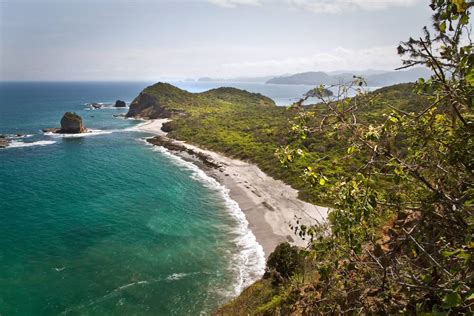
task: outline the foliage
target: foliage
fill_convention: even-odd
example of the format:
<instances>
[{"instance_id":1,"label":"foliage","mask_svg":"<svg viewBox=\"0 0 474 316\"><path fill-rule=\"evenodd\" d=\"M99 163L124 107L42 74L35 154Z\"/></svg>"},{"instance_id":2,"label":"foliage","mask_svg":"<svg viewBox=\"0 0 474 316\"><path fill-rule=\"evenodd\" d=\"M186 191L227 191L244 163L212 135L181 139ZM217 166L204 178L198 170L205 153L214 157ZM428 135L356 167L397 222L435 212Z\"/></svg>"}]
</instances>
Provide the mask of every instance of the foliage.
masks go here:
<instances>
[{"instance_id":1,"label":"foliage","mask_svg":"<svg viewBox=\"0 0 474 316\"><path fill-rule=\"evenodd\" d=\"M228 88L212 90L208 93L192 94L168 87L151 87L148 93L156 95L165 106L182 111L167 127L172 136L238 158L254 162L265 172L294 186L308 200L333 206L329 216L330 233L322 227L301 227L299 233L308 235L311 241L302 271L277 284L271 280L262 280L257 283L259 290L252 287L222 310L222 315L256 314L411 313L470 313L474 302L472 262L474 219L473 158L473 66L472 47L469 36L463 36L469 24L469 10L472 4L459 0L432 0L434 30L424 29L424 37L403 42L398 49L403 58L404 67L423 65L435 72L431 80L421 80L415 85L400 85L366 93L362 77L342 86L333 96L324 93L325 87L316 88L324 102L305 107L301 101L288 109L275 106L264 97ZM283 166L275 164L274 151ZM289 119L292 131L286 132Z\"/></svg>"},{"instance_id":2,"label":"foliage","mask_svg":"<svg viewBox=\"0 0 474 316\"><path fill-rule=\"evenodd\" d=\"M417 93L430 103L393 103L388 98L381 103L375 94L366 94L363 80L358 78L353 82L340 88L340 93L323 98L323 103L309 111L301 108L301 103L295 104L296 112L292 130L298 135L292 146L284 146L278 153L283 164L291 164L305 156L306 144L311 140L336 135L345 148L349 160L359 167L352 175L342 177L337 181L318 166L310 163L303 169L303 176L314 186L327 186L327 199L333 199L333 208L330 213L331 234L317 228L303 228L303 232L311 237L310 256L321 278L313 284L313 291L303 293L296 291L282 303L293 307L294 313L347 313L352 312L375 313L472 313L474 298L472 287L474 274L472 262L474 219L473 168L474 164L473 66L472 45L469 36L463 36L463 32L468 31L471 3L463 1L434 0L431 5L434 11L433 22L434 35L425 27L423 37L402 42L398 50L403 58L404 68L420 64L430 68L434 74L428 81L420 80L415 87ZM387 111L383 117L373 116L381 104ZM347 98L348 90L355 90L357 97Z\"/></svg>"},{"instance_id":3,"label":"foliage","mask_svg":"<svg viewBox=\"0 0 474 316\"><path fill-rule=\"evenodd\" d=\"M82 118L77 114L74 112L66 112L63 116L63 118L62 119L70 121L78 122L80 123L82 122Z\"/></svg>"},{"instance_id":4,"label":"foliage","mask_svg":"<svg viewBox=\"0 0 474 316\"><path fill-rule=\"evenodd\" d=\"M251 286L244 290L237 298L225 305L220 307L220 308L212 314L221 316L233 315L246 315L271 314L272 307L281 303L281 297L278 293L278 289L273 287L270 279L260 279Z\"/></svg>"},{"instance_id":5,"label":"foliage","mask_svg":"<svg viewBox=\"0 0 474 316\"><path fill-rule=\"evenodd\" d=\"M295 246L291 246L288 242L279 244L274 251L270 255L267 262L267 270L273 270L280 274L283 278L288 278L299 272L302 272L303 268L303 258L302 252L299 248Z\"/></svg>"},{"instance_id":6,"label":"foliage","mask_svg":"<svg viewBox=\"0 0 474 316\"><path fill-rule=\"evenodd\" d=\"M345 147L337 133L307 139L300 144L304 152L304 157L296 152L287 153L298 158L292 164L280 165L275 154L276 149L294 143L300 133L296 129L288 136L289 120L296 114L294 109L275 105L269 98L234 88L220 88L201 93L190 93L165 83L159 83L145 89L143 93L150 95L162 106L174 114L172 121L165 124L164 128L171 136L229 156L257 164L262 170L276 179L280 179L299 190L300 197L308 201L322 205L332 204L332 200L326 197L327 186L313 186L301 175L300 170L311 164L329 179L335 179L354 173L362 164L362 160L358 163L348 159ZM426 102L425 98L412 93L413 86L409 84L402 84L391 87L383 88L369 94L374 96L373 108L363 114L371 117L376 121L387 111L383 104L389 102L405 109L415 106L421 108ZM304 106L304 111L311 112L322 111L321 105Z\"/></svg>"}]
</instances>

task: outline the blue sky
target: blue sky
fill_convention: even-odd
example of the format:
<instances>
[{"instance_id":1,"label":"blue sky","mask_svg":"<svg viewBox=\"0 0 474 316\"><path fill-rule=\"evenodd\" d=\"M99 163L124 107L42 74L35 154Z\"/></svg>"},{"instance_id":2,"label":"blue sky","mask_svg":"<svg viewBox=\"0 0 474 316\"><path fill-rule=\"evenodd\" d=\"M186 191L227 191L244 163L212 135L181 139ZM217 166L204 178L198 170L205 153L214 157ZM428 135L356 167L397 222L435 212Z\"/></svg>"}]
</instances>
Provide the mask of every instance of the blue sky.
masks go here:
<instances>
[{"instance_id":1,"label":"blue sky","mask_svg":"<svg viewBox=\"0 0 474 316\"><path fill-rule=\"evenodd\" d=\"M399 65L396 47L400 41L420 34L422 26L429 24L431 13L426 0L168 0L0 0L0 80L153 80L173 78L194 78L203 76L222 77L270 75L307 71L358 70L367 69L393 69Z\"/></svg>"}]
</instances>

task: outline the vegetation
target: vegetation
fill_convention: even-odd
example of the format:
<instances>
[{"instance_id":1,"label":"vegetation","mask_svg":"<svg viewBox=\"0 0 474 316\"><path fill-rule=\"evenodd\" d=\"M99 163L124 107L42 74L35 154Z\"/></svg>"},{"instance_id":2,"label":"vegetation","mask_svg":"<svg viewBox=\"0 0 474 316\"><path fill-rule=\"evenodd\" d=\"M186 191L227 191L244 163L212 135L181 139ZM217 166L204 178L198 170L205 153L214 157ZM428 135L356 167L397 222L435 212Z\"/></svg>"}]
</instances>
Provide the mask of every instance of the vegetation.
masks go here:
<instances>
[{"instance_id":1,"label":"vegetation","mask_svg":"<svg viewBox=\"0 0 474 316\"><path fill-rule=\"evenodd\" d=\"M281 165L275 155L277 149L292 144L298 134L296 128L290 136L287 131L297 110L286 107L277 107L272 100L259 94L255 94L232 88L220 88L201 93L189 93L166 83L159 83L145 89L143 93L152 96L161 107L173 114L173 120L165 125L164 129L174 138L186 141L229 156L257 164L264 172L291 185L300 191L300 197L308 201L324 205L332 204L325 194L327 186L312 186L300 172L309 164L317 164L326 177L336 178L349 175L357 170L358 166L348 159L346 150L337 134L305 139L302 143L305 147L305 156L291 164ZM384 104L389 102L407 110L417 105L420 109L426 99L413 93L414 86L409 83L381 89L369 94L374 98L373 108L365 114L376 119L389 112ZM304 106L304 110L309 112L322 110L320 105ZM332 96L328 92L323 96Z\"/></svg>"},{"instance_id":2,"label":"vegetation","mask_svg":"<svg viewBox=\"0 0 474 316\"><path fill-rule=\"evenodd\" d=\"M305 271L279 284L268 283L275 294L270 298L257 295L253 299L253 309L246 314L332 314L336 313L415 314L472 314L474 303L472 254L474 247L474 203L473 175L474 131L473 94L474 76L472 46L469 36L461 35L468 30L471 3L460 0L435 0L430 4L433 11L433 32L424 27L424 37L403 42L398 50L403 59L404 68L424 64L435 73L428 81L421 80L414 87L420 97L405 99L402 92L389 88L378 92L382 98L364 92L362 79L358 79L341 88L340 93L334 97L325 97L323 103L307 111L298 104L292 130L296 137L293 143L280 149L279 153L282 163L292 165L306 158L309 142L326 137L338 137L340 144L344 144L347 160L357 167L356 172L338 178L327 174L327 170L319 164L305 162L302 173L310 184L329 188L324 193L334 204L329 216L329 230L324 227L299 227L298 232L308 237L310 241L305 256ZM234 314L236 304L244 305L245 301L238 298L217 312L226 315ZM355 98L346 98L349 88L358 92ZM322 97L324 87L320 87Z\"/></svg>"},{"instance_id":3,"label":"vegetation","mask_svg":"<svg viewBox=\"0 0 474 316\"><path fill-rule=\"evenodd\" d=\"M424 28L424 36L401 43L398 50L403 59L403 68L421 65L428 67L435 74L428 80L420 79L417 84L402 84L367 93L363 77L342 85L333 96L322 86L311 91L322 99L320 104L303 106L306 97L289 108L277 107L268 98L236 89L222 88L198 94L191 94L168 85L160 84L147 88L145 92L156 97L161 105L174 113L173 120L165 126L172 136L240 159L249 160L274 177L283 180L299 190L302 197L308 201L332 206L327 227L296 227L294 231L308 239L308 247L304 252L283 244L270 258L265 278L244 291L240 297L218 310L216 314L229 315L265 314L404 313L460 314L473 312L474 301L472 252L474 248L473 172L474 160L473 90L474 78L472 44L468 32L471 3L461 0L432 0L433 29Z\"/></svg>"},{"instance_id":4,"label":"vegetation","mask_svg":"<svg viewBox=\"0 0 474 316\"><path fill-rule=\"evenodd\" d=\"M288 278L292 276L297 273L301 273L303 268L303 257L300 251L297 246L292 246L287 242L281 244L277 246L273 253L269 257L267 263L267 267L269 271L273 271L279 274L283 278Z\"/></svg>"}]
</instances>

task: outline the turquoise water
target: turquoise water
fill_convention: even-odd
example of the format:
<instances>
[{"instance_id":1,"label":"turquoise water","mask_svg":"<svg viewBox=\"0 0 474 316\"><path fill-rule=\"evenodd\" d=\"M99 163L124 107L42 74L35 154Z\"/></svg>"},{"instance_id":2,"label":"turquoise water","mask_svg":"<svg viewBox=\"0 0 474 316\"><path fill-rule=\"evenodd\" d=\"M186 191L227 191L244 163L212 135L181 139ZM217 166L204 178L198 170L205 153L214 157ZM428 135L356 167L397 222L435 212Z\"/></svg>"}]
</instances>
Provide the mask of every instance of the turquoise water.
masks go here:
<instances>
[{"instance_id":1,"label":"turquoise water","mask_svg":"<svg viewBox=\"0 0 474 316\"><path fill-rule=\"evenodd\" d=\"M130 102L148 83L0 83L0 134L29 134L26 138L17 139L12 147L0 151L0 315L197 315L208 312L237 293L246 285L262 273L263 253L246 227L246 221L235 202L229 199L226 190L191 164L181 160L164 151L146 145L143 139L149 135L136 131L135 127L142 122L113 118L114 114L124 113L127 109L86 110L85 102L113 103L117 98ZM72 138L42 135L40 128L57 127L64 111L74 111L83 117L87 127L97 131L86 137Z\"/></svg>"}]
</instances>

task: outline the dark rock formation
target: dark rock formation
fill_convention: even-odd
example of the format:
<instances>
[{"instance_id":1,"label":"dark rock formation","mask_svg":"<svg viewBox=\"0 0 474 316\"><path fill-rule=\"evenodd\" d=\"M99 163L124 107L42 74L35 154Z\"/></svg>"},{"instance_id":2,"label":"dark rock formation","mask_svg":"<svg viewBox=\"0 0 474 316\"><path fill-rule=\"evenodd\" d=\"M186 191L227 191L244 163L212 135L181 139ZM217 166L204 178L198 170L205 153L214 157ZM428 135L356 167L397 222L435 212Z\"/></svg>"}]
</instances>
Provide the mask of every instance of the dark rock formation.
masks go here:
<instances>
[{"instance_id":1,"label":"dark rock formation","mask_svg":"<svg viewBox=\"0 0 474 316\"><path fill-rule=\"evenodd\" d=\"M61 133L82 133L86 131L85 127L84 127L82 119L80 116L73 112L66 112L61 120Z\"/></svg>"},{"instance_id":2,"label":"dark rock formation","mask_svg":"<svg viewBox=\"0 0 474 316\"><path fill-rule=\"evenodd\" d=\"M116 101L114 106L117 107L126 107L126 103L124 101L118 100Z\"/></svg>"},{"instance_id":3,"label":"dark rock formation","mask_svg":"<svg viewBox=\"0 0 474 316\"><path fill-rule=\"evenodd\" d=\"M125 117L134 117L148 119L167 118L171 116L171 112L167 109L161 106L156 98L143 92L139 94L139 96L134 99L130 105L129 110Z\"/></svg>"},{"instance_id":4,"label":"dark rock formation","mask_svg":"<svg viewBox=\"0 0 474 316\"><path fill-rule=\"evenodd\" d=\"M98 109L102 108L102 105L98 103L92 103L89 105L91 109Z\"/></svg>"},{"instance_id":5,"label":"dark rock formation","mask_svg":"<svg viewBox=\"0 0 474 316\"><path fill-rule=\"evenodd\" d=\"M189 148L182 144L169 138L162 136L156 136L151 138L146 141L156 146L160 146L164 147L169 150L176 152L183 152L194 157L200 161L206 166L213 169L220 169L222 166L207 155Z\"/></svg>"},{"instance_id":6,"label":"dark rock formation","mask_svg":"<svg viewBox=\"0 0 474 316\"><path fill-rule=\"evenodd\" d=\"M61 129L59 128L45 128L41 130L45 133L60 133L61 131Z\"/></svg>"},{"instance_id":7,"label":"dark rock formation","mask_svg":"<svg viewBox=\"0 0 474 316\"><path fill-rule=\"evenodd\" d=\"M167 133L171 132L173 129L172 124L174 123L170 122L167 122L162 125L161 130Z\"/></svg>"},{"instance_id":8,"label":"dark rock formation","mask_svg":"<svg viewBox=\"0 0 474 316\"><path fill-rule=\"evenodd\" d=\"M62 118L61 121L61 128L46 128L41 130L46 133L49 132L55 133L72 134L83 133L87 131L80 116L73 112L66 112Z\"/></svg>"},{"instance_id":9,"label":"dark rock formation","mask_svg":"<svg viewBox=\"0 0 474 316\"><path fill-rule=\"evenodd\" d=\"M9 140L6 136L2 135L0 135L0 148L6 148L9 144L10 141Z\"/></svg>"}]
</instances>

